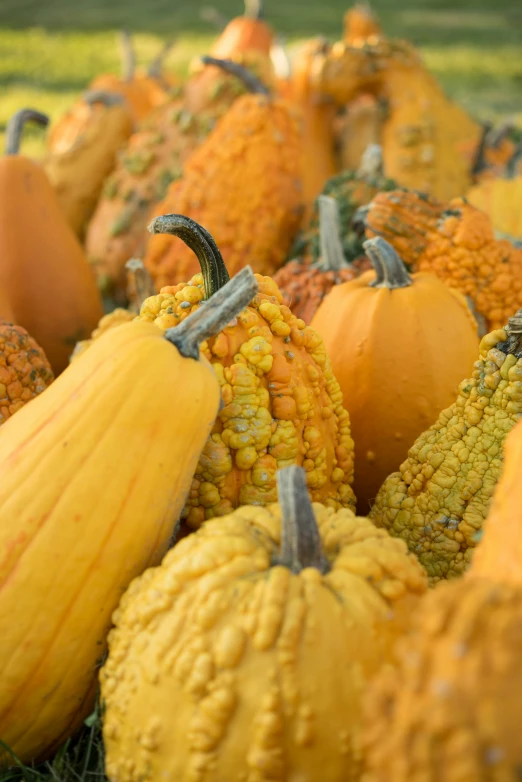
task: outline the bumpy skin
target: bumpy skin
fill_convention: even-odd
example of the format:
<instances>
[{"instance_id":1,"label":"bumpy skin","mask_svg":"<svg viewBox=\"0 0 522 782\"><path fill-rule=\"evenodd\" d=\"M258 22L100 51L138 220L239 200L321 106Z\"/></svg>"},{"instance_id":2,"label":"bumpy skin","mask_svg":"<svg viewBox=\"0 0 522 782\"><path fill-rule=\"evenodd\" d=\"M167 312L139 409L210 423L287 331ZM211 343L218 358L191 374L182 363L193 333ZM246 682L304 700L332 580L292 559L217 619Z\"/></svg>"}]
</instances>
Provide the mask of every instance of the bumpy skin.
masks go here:
<instances>
[{"instance_id":1,"label":"bumpy skin","mask_svg":"<svg viewBox=\"0 0 522 782\"><path fill-rule=\"evenodd\" d=\"M41 393L53 381L54 377L51 367L43 351L25 329L0 319L0 426L32 399Z\"/></svg>"},{"instance_id":2,"label":"bumpy skin","mask_svg":"<svg viewBox=\"0 0 522 782\"><path fill-rule=\"evenodd\" d=\"M206 141L191 157L185 166L183 178L171 185L164 201L156 207L156 214L177 213L191 217L210 231L219 246L230 274L234 274L248 263L260 274L270 274L283 263L298 227L302 208L301 177L301 133L299 112L284 101L256 94L241 96L218 124ZM196 256L180 240L168 235L155 235L150 238L144 262L158 289L187 279L200 268Z\"/></svg>"},{"instance_id":3,"label":"bumpy skin","mask_svg":"<svg viewBox=\"0 0 522 782\"><path fill-rule=\"evenodd\" d=\"M436 423L416 440L400 470L387 478L379 491L369 517L379 526L404 539L426 569L432 583L461 575L468 567L503 466L503 447L506 436L522 417L522 359L505 352L506 331L502 329L484 336L480 346L480 355L471 378L462 382L456 402L441 413Z\"/></svg>"},{"instance_id":4,"label":"bumpy skin","mask_svg":"<svg viewBox=\"0 0 522 782\"><path fill-rule=\"evenodd\" d=\"M118 151L124 146L132 131L132 120L129 108L126 104L108 106L98 103L91 105L81 99L56 125L48 141L48 150L43 166L55 190L61 207L69 223L77 235L82 236L86 225L95 208L105 180L114 167Z\"/></svg>"},{"instance_id":5,"label":"bumpy skin","mask_svg":"<svg viewBox=\"0 0 522 782\"><path fill-rule=\"evenodd\" d=\"M147 237L146 226L151 215L160 213L158 205L165 196L169 185L181 177L185 163L197 147L206 139L218 120L245 90L241 81L213 66L206 66L192 75L182 94L159 107L145 120L131 137L126 148L120 155L113 173L106 182L102 196L90 223L86 238L86 250L97 276L99 286L105 292L111 292L120 303L125 299L125 263L129 258L143 256ZM248 63L252 71L251 58L236 55L233 59L241 64ZM208 69L212 72L211 79L206 76Z\"/></svg>"},{"instance_id":6,"label":"bumpy skin","mask_svg":"<svg viewBox=\"0 0 522 782\"><path fill-rule=\"evenodd\" d=\"M369 206L364 218L368 236L380 235L393 245L404 261L415 270L432 272L449 285L471 298L478 313L485 318L489 329L501 328L522 304L522 250L513 246L509 241L495 239L492 225L488 216L459 198L445 203L405 189L377 195Z\"/></svg>"},{"instance_id":7,"label":"bumpy skin","mask_svg":"<svg viewBox=\"0 0 522 782\"><path fill-rule=\"evenodd\" d=\"M344 409L341 390L334 376L320 336L282 304L282 295L272 279L256 275L260 290L250 306L228 327L215 338L202 345L202 352L212 364L220 383L223 406L199 462L183 515L189 527L198 528L205 519L224 515L243 504L266 505L277 500L276 469L293 464L303 465L307 473L307 480L312 499L336 507L354 507L355 500L351 485L353 478L353 443L348 412ZM187 283L165 288L158 296L148 298L142 306L140 318L165 329L179 324L204 298L203 278L199 273Z\"/></svg>"},{"instance_id":8,"label":"bumpy skin","mask_svg":"<svg viewBox=\"0 0 522 782\"><path fill-rule=\"evenodd\" d=\"M371 687L366 699L364 746L367 770L362 779L368 782L518 782L522 765L522 744L520 740L520 728L522 693L522 668L520 664L520 650L522 646L522 593L519 589L469 577L442 586L423 599L414 615L415 631L401 641L399 669L383 670Z\"/></svg>"},{"instance_id":9,"label":"bumpy skin","mask_svg":"<svg viewBox=\"0 0 522 782\"><path fill-rule=\"evenodd\" d=\"M117 308L101 318L96 329L94 329L89 339L78 342L75 347L70 359L70 362L74 361L90 347L92 343L110 329L128 322L135 319L136 314L126 309L121 308Z\"/></svg>"},{"instance_id":10,"label":"bumpy skin","mask_svg":"<svg viewBox=\"0 0 522 782\"><path fill-rule=\"evenodd\" d=\"M107 754L106 771L111 782L217 782L223 780L329 782L346 782L359 779L361 759L359 734L361 698L367 679L384 660L390 659L392 645L427 584L422 569L401 543L348 512L313 505L330 571L324 575L310 567L295 575L277 563L280 539L280 510L275 504L267 508L244 507L179 542L156 569L148 571L130 586L114 616L116 628L110 633L110 653L101 673L101 695L105 706L104 739Z\"/></svg>"},{"instance_id":11,"label":"bumpy skin","mask_svg":"<svg viewBox=\"0 0 522 782\"><path fill-rule=\"evenodd\" d=\"M361 273L370 269L372 264L363 256L355 260L351 265L339 271L324 271L307 261L293 260L289 262L276 272L273 278L280 289L283 296L283 303L292 309L293 314L309 325L319 306L325 297L334 286L353 279Z\"/></svg>"},{"instance_id":12,"label":"bumpy skin","mask_svg":"<svg viewBox=\"0 0 522 782\"><path fill-rule=\"evenodd\" d=\"M447 98L412 46L406 42L382 38L369 40L364 46L354 46L339 42L318 62L314 72L316 89L332 97L340 105L345 105L361 94L369 93L386 102L388 109L381 128L381 142L386 173L401 185L431 193L442 199L457 197L470 187L472 162L480 142L483 128Z\"/></svg>"}]
</instances>

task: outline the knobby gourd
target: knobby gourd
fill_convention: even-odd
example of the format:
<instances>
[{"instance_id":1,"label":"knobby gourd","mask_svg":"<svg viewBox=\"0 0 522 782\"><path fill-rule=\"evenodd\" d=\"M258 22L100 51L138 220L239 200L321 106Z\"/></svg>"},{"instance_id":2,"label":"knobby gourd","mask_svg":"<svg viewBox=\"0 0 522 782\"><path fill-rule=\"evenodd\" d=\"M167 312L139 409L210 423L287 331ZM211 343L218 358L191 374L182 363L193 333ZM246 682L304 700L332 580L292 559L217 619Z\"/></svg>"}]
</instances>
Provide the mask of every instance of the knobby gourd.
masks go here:
<instances>
[{"instance_id":1,"label":"knobby gourd","mask_svg":"<svg viewBox=\"0 0 522 782\"><path fill-rule=\"evenodd\" d=\"M413 630L400 642L398 669L383 671L369 691L365 711L364 753L367 760L365 782L472 782L479 780L517 782L522 764L522 749L519 726L522 715L522 674L520 664L522 640L522 503L520 474L522 459L522 426L519 422L506 439L504 468L470 568L463 578L441 585L422 600L413 615Z\"/></svg>"},{"instance_id":2,"label":"knobby gourd","mask_svg":"<svg viewBox=\"0 0 522 782\"><path fill-rule=\"evenodd\" d=\"M74 362L48 389L4 424L0 441L2 484L0 491L0 667L3 682L0 691L0 766L15 765L14 756L26 762L47 757L73 733L93 707L98 666L103 659L111 616L128 584L149 566L159 563L166 551L190 485L199 456L219 408L219 383L209 363L199 353L199 345L237 315L254 295L258 286L250 269L246 269L180 326L165 333L149 323L135 322L107 331L79 360Z\"/></svg>"},{"instance_id":3,"label":"knobby gourd","mask_svg":"<svg viewBox=\"0 0 522 782\"><path fill-rule=\"evenodd\" d=\"M243 79L252 92L239 98L204 142L186 163L182 178L171 184L163 202L156 207L158 214L174 212L187 215L205 226L215 238L231 273L248 263L260 274L270 274L281 265L287 254L298 227L302 210L300 113L293 104L268 94L266 88L243 68L235 63L204 58L205 62L213 62ZM152 236L147 246L144 262L158 288L185 280L198 271L198 262L193 252L172 235Z\"/></svg>"},{"instance_id":4,"label":"knobby gourd","mask_svg":"<svg viewBox=\"0 0 522 782\"><path fill-rule=\"evenodd\" d=\"M352 281L335 286L327 295L318 309L311 324L322 336L343 394L344 403L349 411L355 445L355 470L354 487L360 513L367 514L383 480L402 463L415 440L451 402L460 379L472 370L479 344L476 324L462 295L447 287L431 274L408 274L400 258L389 244L378 237L365 243L364 248L375 269Z\"/></svg>"},{"instance_id":5,"label":"knobby gourd","mask_svg":"<svg viewBox=\"0 0 522 782\"><path fill-rule=\"evenodd\" d=\"M55 190L61 208L68 222L79 237L83 237L86 226L94 211L105 180L114 168L118 151L124 146L132 131L132 118L128 107L121 95L98 91L88 91L57 123L47 138L47 152L43 165L47 175Z\"/></svg>"},{"instance_id":6,"label":"knobby gourd","mask_svg":"<svg viewBox=\"0 0 522 782\"><path fill-rule=\"evenodd\" d=\"M470 377L460 383L457 400L441 413L436 422L416 440L398 471L391 474L380 488L369 516L375 524L404 539L426 569L432 583L461 575L469 566L503 466L503 450L506 436L522 417L522 309L502 329L494 330L481 340L479 358ZM440 347L443 366L451 344L446 343Z\"/></svg>"},{"instance_id":7,"label":"knobby gourd","mask_svg":"<svg viewBox=\"0 0 522 782\"><path fill-rule=\"evenodd\" d=\"M333 286L353 279L372 267L370 263L364 255L350 262L346 260L340 238L340 218L338 201L331 196L320 195L318 201L321 251L318 259L315 263L305 259L291 260L278 270L273 277L283 296L283 303L291 308L294 315L304 321L306 325L310 324L320 304Z\"/></svg>"},{"instance_id":8,"label":"knobby gourd","mask_svg":"<svg viewBox=\"0 0 522 782\"><path fill-rule=\"evenodd\" d=\"M151 569L131 584L114 616L115 627L110 633L109 654L100 674L102 700L105 712L103 731L107 753L106 772L111 782L203 779L207 782L237 779L341 782L358 778L361 762L359 747L361 697L369 677L383 661L392 658L392 646L426 586L425 574L405 546L347 510L337 511L309 502L303 470L292 466L278 472L280 503L264 508L245 506L219 521L209 521L196 533L180 541L165 557L160 567Z\"/></svg>"},{"instance_id":9,"label":"knobby gourd","mask_svg":"<svg viewBox=\"0 0 522 782\"><path fill-rule=\"evenodd\" d=\"M258 275L259 292L245 311L204 347L203 353L211 362L221 385L223 404L210 437L203 451L182 516L190 528L198 528L205 519L224 515L243 504L266 505L277 500L275 475L278 468L293 464L304 465L312 499L336 507L353 507L355 500L351 486L353 478L353 444L348 413L343 407L341 391L332 371L321 337L282 303L282 295L272 279ZM174 326L199 307L205 298L213 295L227 278L228 274L216 244L205 244L196 238L191 246L197 254L203 272L184 283L169 287L144 302L139 317L164 329ZM155 219L148 230L156 232L166 231L184 238L192 231L193 221L167 215Z\"/></svg>"},{"instance_id":10,"label":"knobby gourd","mask_svg":"<svg viewBox=\"0 0 522 782\"><path fill-rule=\"evenodd\" d=\"M52 370L45 354L33 338L21 327L0 319L0 427L13 415L32 399L44 391L54 379Z\"/></svg>"},{"instance_id":11,"label":"knobby gourd","mask_svg":"<svg viewBox=\"0 0 522 782\"><path fill-rule=\"evenodd\" d=\"M484 317L489 330L501 328L507 320L522 304L522 250L506 240L495 238L491 221L487 215L460 198L444 203L425 195L405 190L395 190L388 193L381 193L375 197L362 216L368 237L379 235L391 243L407 264L417 271L432 272L444 282L471 298L478 314Z\"/></svg>"},{"instance_id":12,"label":"knobby gourd","mask_svg":"<svg viewBox=\"0 0 522 782\"><path fill-rule=\"evenodd\" d=\"M42 167L19 153L19 147L24 124L30 120L46 126L48 117L30 109L24 109L15 114L7 125L6 154L0 161L0 304L0 316L25 328L43 349L56 375L67 366L68 358L78 340L88 336L102 315L102 308L94 277L81 246L61 211L56 195Z\"/></svg>"}]
</instances>

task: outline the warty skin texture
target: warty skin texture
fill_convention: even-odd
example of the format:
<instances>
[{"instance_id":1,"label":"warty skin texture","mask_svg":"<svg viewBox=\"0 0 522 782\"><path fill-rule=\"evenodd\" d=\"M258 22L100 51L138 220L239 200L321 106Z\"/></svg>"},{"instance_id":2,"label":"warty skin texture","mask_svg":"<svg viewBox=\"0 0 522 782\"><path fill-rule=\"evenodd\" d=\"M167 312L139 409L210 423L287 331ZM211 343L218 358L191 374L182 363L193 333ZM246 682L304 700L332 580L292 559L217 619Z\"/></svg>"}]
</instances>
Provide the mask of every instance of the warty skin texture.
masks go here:
<instances>
[{"instance_id":1,"label":"warty skin texture","mask_svg":"<svg viewBox=\"0 0 522 782\"><path fill-rule=\"evenodd\" d=\"M522 416L522 359L508 353L505 344L508 335L504 328L485 335L480 344L480 354L471 378L461 382L456 402L441 413L437 421L415 441L399 471L391 474L382 484L370 513L373 522L405 540L427 570L431 583L461 575L469 565L503 467L503 449L505 438Z\"/></svg>"},{"instance_id":2,"label":"warty skin texture","mask_svg":"<svg viewBox=\"0 0 522 782\"><path fill-rule=\"evenodd\" d=\"M78 727L94 703L97 667L103 657L112 613L129 583L147 567L162 560L183 505L201 451L218 411L220 387L207 360L185 359L154 325L135 321L110 330L44 392L3 426L0 441L0 639L0 668L3 677L0 692L0 738L24 761L49 755ZM0 751L0 765L11 761Z\"/></svg>"},{"instance_id":3,"label":"warty skin texture","mask_svg":"<svg viewBox=\"0 0 522 782\"><path fill-rule=\"evenodd\" d=\"M272 278L256 275L260 290L250 306L217 336L201 346L202 354L210 361L219 381L223 405L197 467L183 516L189 527L196 528L206 519L227 514L240 505L256 504L267 505L277 500L276 470L291 464L303 465L312 499L336 507L355 507L355 499L351 486L353 479L353 443L348 412L343 407L342 394L319 334L293 315L288 307L282 304L282 295ZM189 282L164 288L160 294L145 300L139 317L164 329L177 325L197 307L204 297L203 276L197 273Z\"/></svg>"},{"instance_id":4,"label":"warty skin texture","mask_svg":"<svg viewBox=\"0 0 522 782\"><path fill-rule=\"evenodd\" d=\"M359 737L361 695L367 680L384 659L390 659L393 642L404 626L406 616L426 588L425 573L403 544L347 510L337 511L313 505L330 570L324 575L309 566L296 575L274 562L280 551L280 511L277 505L266 508L242 507L222 520L207 522L200 531L179 542L166 556L160 568L149 570L131 585L114 616L115 628L110 635L110 653L101 673L101 694L105 706L104 739L107 752L106 771L111 782L216 782L224 780L250 782L344 782L359 780L361 758Z\"/></svg>"},{"instance_id":5,"label":"warty skin texture","mask_svg":"<svg viewBox=\"0 0 522 782\"><path fill-rule=\"evenodd\" d=\"M478 313L486 319L488 330L501 328L522 304L522 251L506 240L495 239L493 227L488 216L460 198L444 203L421 194L404 189L378 194L371 203L364 217L367 236L383 236L415 271L428 271L436 275L445 283L471 298Z\"/></svg>"}]
</instances>

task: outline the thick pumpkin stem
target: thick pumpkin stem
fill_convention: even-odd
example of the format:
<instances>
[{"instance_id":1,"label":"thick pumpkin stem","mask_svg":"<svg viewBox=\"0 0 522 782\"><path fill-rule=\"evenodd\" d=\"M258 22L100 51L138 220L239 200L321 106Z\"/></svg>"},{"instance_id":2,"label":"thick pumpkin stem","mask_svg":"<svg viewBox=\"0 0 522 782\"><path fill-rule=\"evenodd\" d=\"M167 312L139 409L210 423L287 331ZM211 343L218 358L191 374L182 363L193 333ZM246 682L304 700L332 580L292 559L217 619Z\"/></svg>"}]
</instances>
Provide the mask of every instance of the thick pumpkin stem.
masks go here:
<instances>
[{"instance_id":1,"label":"thick pumpkin stem","mask_svg":"<svg viewBox=\"0 0 522 782\"><path fill-rule=\"evenodd\" d=\"M292 466L277 471L278 498L281 509L281 550L278 562L288 568L294 573L298 573L305 568L314 567L324 574L328 569L328 563L322 549L321 541L312 505L309 496L305 471L302 467Z\"/></svg>"},{"instance_id":2,"label":"thick pumpkin stem","mask_svg":"<svg viewBox=\"0 0 522 782\"><path fill-rule=\"evenodd\" d=\"M165 43L158 54L154 59L147 70L147 74L150 78L157 79L161 79L164 62L167 56L171 50L175 42L175 39L171 39Z\"/></svg>"},{"instance_id":3,"label":"thick pumpkin stem","mask_svg":"<svg viewBox=\"0 0 522 782\"><path fill-rule=\"evenodd\" d=\"M375 237L364 242L363 247L376 272L376 279L370 283L370 287L382 288L386 288L390 290L412 286L412 281L403 262L395 250L390 244L380 237Z\"/></svg>"},{"instance_id":4,"label":"thick pumpkin stem","mask_svg":"<svg viewBox=\"0 0 522 782\"><path fill-rule=\"evenodd\" d=\"M496 347L506 354L512 354L517 358L522 358L522 309L519 309L515 315L508 319L508 323L506 327L507 336L507 340L498 344Z\"/></svg>"},{"instance_id":5,"label":"thick pumpkin stem","mask_svg":"<svg viewBox=\"0 0 522 782\"><path fill-rule=\"evenodd\" d=\"M126 262L125 266L132 277L133 287L136 293L138 310L139 311L144 301L155 294L156 292L151 275L145 267L141 259L133 258Z\"/></svg>"},{"instance_id":6,"label":"thick pumpkin stem","mask_svg":"<svg viewBox=\"0 0 522 782\"><path fill-rule=\"evenodd\" d=\"M229 22L229 20L220 13L216 8L212 7L203 7L200 11L200 18L206 22L214 26L217 30L222 31L225 29Z\"/></svg>"},{"instance_id":7,"label":"thick pumpkin stem","mask_svg":"<svg viewBox=\"0 0 522 782\"><path fill-rule=\"evenodd\" d=\"M245 7L243 15L247 18L257 20L261 19L263 16L263 4L262 0L244 0L244 5Z\"/></svg>"},{"instance_id":8,"label":"thick pumpkin stem","mask_svg":"<svg viewBox=\"0 0 522 782\"><path fill-rule=\"evenodd\" d=\"M213 65L218 67L227 73L237 77L244 85L248 92L255 94L271 95L269 89L255 76L247 69L243 66L231 60L215 58L211 56L202 56L201 61L206 65Z\"/></svg>"},{"instance_id":9,"label":"thick pumpkin stem","mask_svg":"<svg viewBox=\"0 0 522 782\"><path fill-rule=\"evenodd\" d=\"M120 32L120 42L122 54L122 80L127 83L129 83L134 79L136 61L134 48L131 34L126 29Z\"/></svg>"},{"instance_id":10,"label":"thick pumpkin stem","mask_svg":"<svg viewBox=\"0 0 522 782\"><path fill-rule=\"evenodd\" d=\"M248 306L258 291L258 282L250 266L246 266L208 300L204 302L179 325L164 332L165 338L175 345L184 357L199 359L199 345L222 330L228 324L244 309Z\"/></svg>"},{"instance_id":11,"label":"thick pumpkin stem","mask_svg":"<svg viewBox=\"0 0 522 782\"><path fill-rule=\"evenodd\" d=\"M46 115L34 109L21 109L13 115L7 124L6 130L5 151L5 155L15 155L19 154L23 130L26 122L34 122L45 128L49 123L49 117Z\"/></svg>"},{"instance_id":12,"label":"thick pumpkin stem","mask_svg":"<svg viewBox=\"0 0 522 782\"><path fill-rule=\"evenodd\" d=\"M83 99L91 108L95 103L100 103L106 107L110 107L123 104L125 100L121 94L111 92L103 90L88 90L83 95Z\"/></svg>"},{"instance_id":13,"label":"thick pumpkin stem","mask_svg":"<svg viewBox=\"0 0 522 782\"><path fill-rule=\"evenodd\" d=\"M149 224L148 229L149 233L162 234L167 233L180 238L196 255L200 264L204 281L205 293L205 298L209 299L228 282L230 278L219 249L211 234L199 224L190 218L182 215L174 214L158 216Z\"/></svg>"},{"instance_id":14,"label":"thick pumpkin stem","mask_svg":"<svg viewBox=\"0 0 522 782\"><path fill-rule=\"evenodd\" d=\"M366 148L361 157L359 168L357 170L356 177L360 179L371 179L379 177L383 177L383 158L382 147L377 144L369 144Z\"/></svg>"},{"instance_id":15,"label":"thick pumpkin stem","mask_svg":"<svg viewBox=\"0 0 522 782\"><path fill-rule=\"evenodd\" d=\"M319 220L319 233L321 260L317 265L321 270L337 272L344 268L348 268L349 264L345 258L340 237L341 232L340 225L340 218L338 204L334 197L323 195L318 196Z\"/></svg>"}]
</instances>

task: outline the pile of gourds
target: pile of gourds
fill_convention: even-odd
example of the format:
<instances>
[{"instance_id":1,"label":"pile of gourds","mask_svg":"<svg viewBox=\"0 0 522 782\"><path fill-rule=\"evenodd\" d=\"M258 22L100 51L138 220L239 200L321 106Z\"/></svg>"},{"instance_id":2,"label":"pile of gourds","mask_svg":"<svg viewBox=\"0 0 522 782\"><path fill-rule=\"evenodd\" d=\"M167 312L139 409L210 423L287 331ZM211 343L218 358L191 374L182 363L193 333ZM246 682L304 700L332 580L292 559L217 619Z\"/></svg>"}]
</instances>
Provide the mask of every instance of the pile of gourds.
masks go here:
<instances>
[{"instance_id":1,"label":"pile of gourds","mask_svg":"<svg viewBox=\"0 0 522 782\"><path fill-rule=\"evenodd\" d=\"M77 731L99 701L109 782L277 782L474 782L479 779L517 782L522 766L522 680L517 662L522 651L522 285L520 151L508 130L485 128L447 98L410 43L387 38L367 6L348 9L341 42L312 38L289 62L253 0L192 67L184 82L164 67L167 45L146 73L135 68L131 37L123 33L124 75L100 74L48 134L45 159L31 161L20 152L24 123L49 124L46 115L23 108L9 122L0 177L0 769L49 759Z\"/></svg>"}]
</instances>

